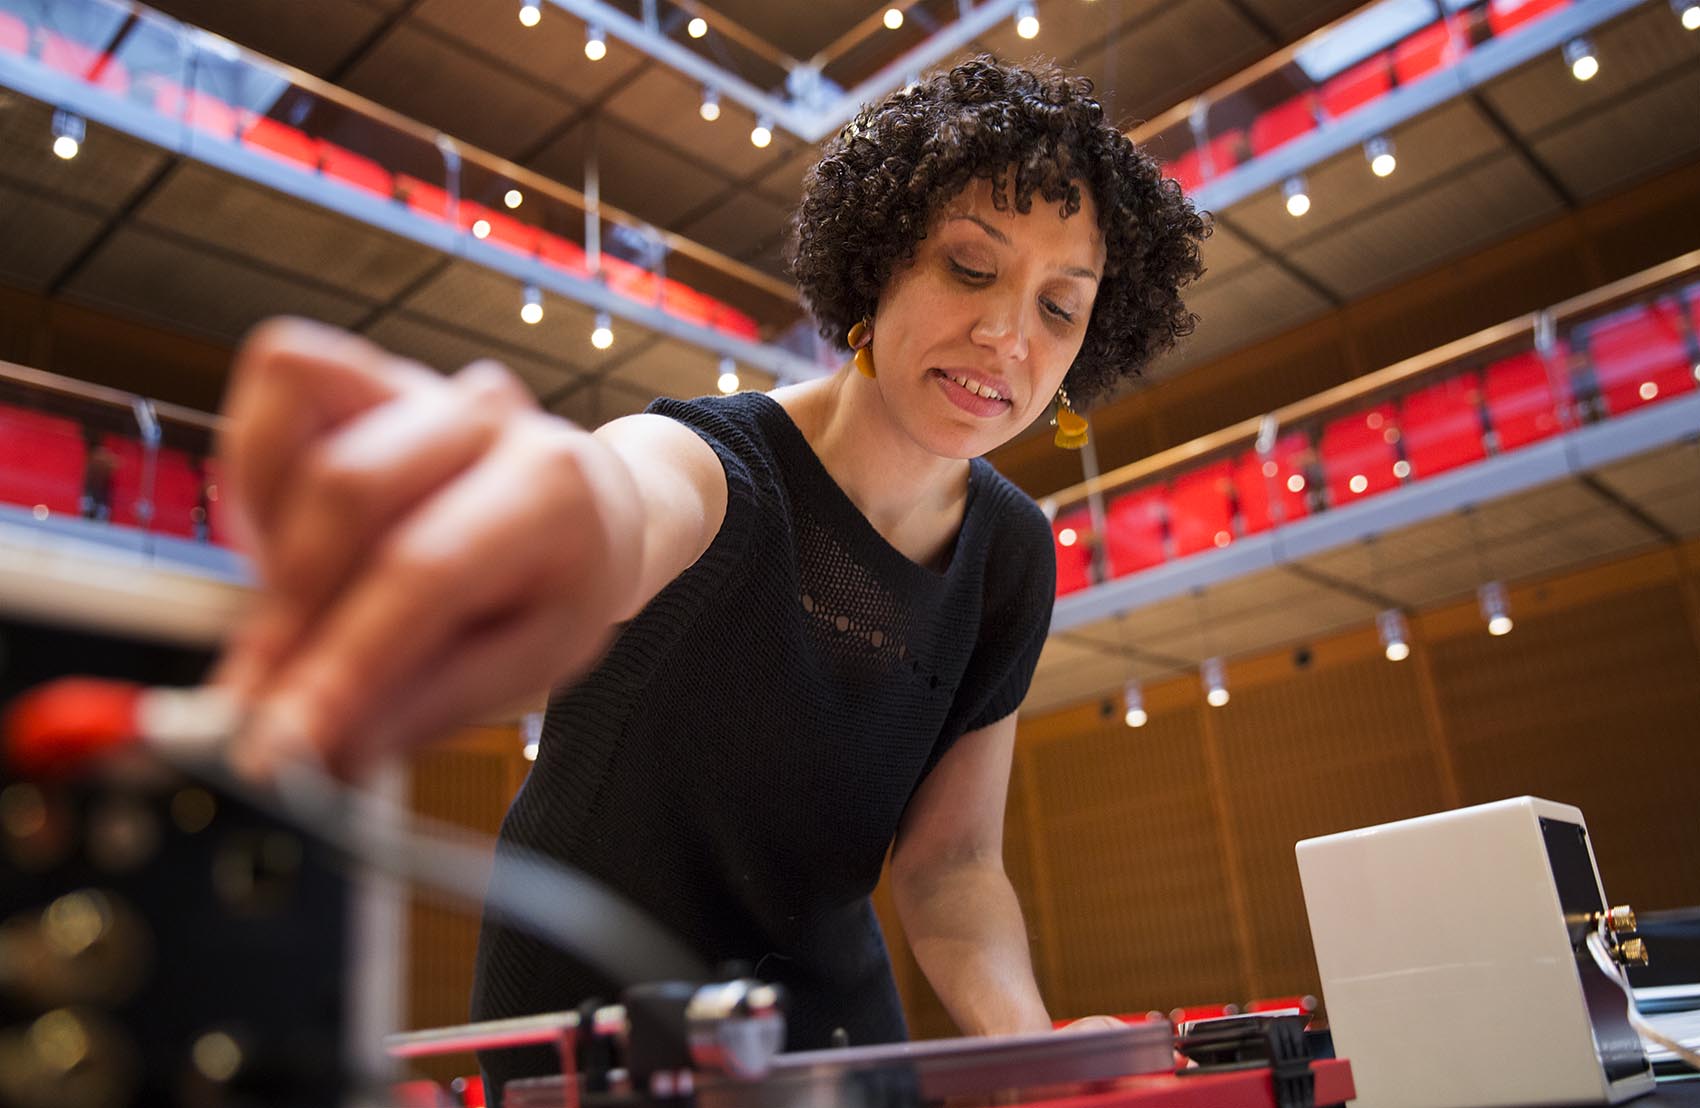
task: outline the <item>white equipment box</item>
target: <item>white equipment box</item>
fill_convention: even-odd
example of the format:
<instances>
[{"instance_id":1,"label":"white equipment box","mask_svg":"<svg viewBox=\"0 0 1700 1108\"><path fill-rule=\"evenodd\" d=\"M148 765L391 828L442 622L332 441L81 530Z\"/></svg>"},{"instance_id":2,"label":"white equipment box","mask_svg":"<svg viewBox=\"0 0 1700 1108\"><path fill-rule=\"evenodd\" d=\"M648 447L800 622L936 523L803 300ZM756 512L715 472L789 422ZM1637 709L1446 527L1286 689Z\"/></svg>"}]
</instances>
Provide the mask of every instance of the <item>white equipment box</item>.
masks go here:
<instances>
[{"instance_id":1,"label":"white equipment box","mask_svg":"<svg viewBox=\"0 0 1700 1108\"><path fill-rule=\"evenodd\" d=\"M1298 842L1297 857L1326 1007L1337 1053L1351 1059L1361 1108L1494 1108L1498 1106L1618 1103L1653 1089L1652 1073L1621 990L1597 967L1585 943L1589 932L1633 931L1632 913L1607 907L1582 815L1575 807L1523 797ZM1617 948L1614 953L1644 950L1633 938Z\"/></svg>"}]
</instances>

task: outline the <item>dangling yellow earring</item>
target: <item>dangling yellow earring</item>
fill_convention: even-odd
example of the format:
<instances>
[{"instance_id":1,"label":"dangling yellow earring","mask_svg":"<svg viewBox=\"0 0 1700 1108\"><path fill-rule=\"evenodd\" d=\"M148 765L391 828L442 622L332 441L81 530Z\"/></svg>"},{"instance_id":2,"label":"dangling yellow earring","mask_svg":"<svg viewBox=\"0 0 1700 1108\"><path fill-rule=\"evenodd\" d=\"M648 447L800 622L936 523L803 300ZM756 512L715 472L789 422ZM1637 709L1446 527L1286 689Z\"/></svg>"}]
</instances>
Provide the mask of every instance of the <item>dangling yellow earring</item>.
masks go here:
<instances>
[{"instance_id":1,"label":"dangling yellow earring","mask_svg":"<svg viewBox=\"0 0 1700 1108\"><path fill-rule=\"evenodd\" d=\"M1054 415L1051 423L1058 428L1054 440L1056 446L1066 449L1080 449L1087 444L1089 436L1087 420L1071 408L1065 387L1059 387Z\"/></svg>"},{"instance_id":2,"label":"dangling yellow earring","mask_svg":"<svg viewBox=\"0 0 1700 1108\"><path fill-rule=\"evenodd\" d=\"M848 343L854 352L853 361L858 371L864 376L871 379L877 375L871 350L871 337L868 321L864 318L852 326L847 337Z\"/></svg>"}]
</instances>

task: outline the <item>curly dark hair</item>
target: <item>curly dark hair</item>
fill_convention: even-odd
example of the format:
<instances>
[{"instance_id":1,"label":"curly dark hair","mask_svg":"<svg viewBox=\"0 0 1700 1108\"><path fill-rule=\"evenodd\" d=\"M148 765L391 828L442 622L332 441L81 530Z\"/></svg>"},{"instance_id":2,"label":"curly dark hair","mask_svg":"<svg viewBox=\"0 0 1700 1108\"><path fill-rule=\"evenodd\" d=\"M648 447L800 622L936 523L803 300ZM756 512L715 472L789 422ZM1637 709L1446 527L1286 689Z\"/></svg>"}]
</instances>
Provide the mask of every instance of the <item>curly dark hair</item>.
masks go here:
<instances>
[{"instance_id":1,"label":"curly dark hair","mask_svg":"<svg viewBox=\"0 0 1700 1108\"><path fill-rule=\"evenodd\" d=\"M941 205L976 179L991 180L996 207L1028 213L1035 193L1070 217L1079 210L1082 186L1096 200L1107 263L1082 347L1064 382L1076 407L1099 399L1193 330L1198 318L1186 310L1179 291L1203 273L1199 246L1212 229L1173 180L1164 180L1158 163L1105 120L1089 79L1064 75L1055 65L1010 66L983 56L936 74L863 109L829 145L806 179L803 199L794 216L790 269L825 338L841 341L851 324L871 315L891 274L911 261Z\"/></svg>"}]
</instances>

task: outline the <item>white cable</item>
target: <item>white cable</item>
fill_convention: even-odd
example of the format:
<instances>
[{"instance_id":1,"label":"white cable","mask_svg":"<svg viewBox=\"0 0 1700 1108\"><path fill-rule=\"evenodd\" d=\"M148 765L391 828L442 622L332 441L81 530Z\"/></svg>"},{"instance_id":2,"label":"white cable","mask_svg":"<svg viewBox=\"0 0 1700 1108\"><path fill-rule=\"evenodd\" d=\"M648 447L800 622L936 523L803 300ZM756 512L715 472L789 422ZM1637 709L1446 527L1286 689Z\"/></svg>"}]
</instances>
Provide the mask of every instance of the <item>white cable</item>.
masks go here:
<instances>
[{"instance_id":1,"label":"white cable","mask_svg":"<svg viewBox=\"0 0 1700 1108\"><path fill-rule=\"evenodd\" d=\"M1700 1070L1700 1054L1663 1034L1642 1019L1636 1007L1632 988L1626 977L1610 956L1603 930L1589 933L1586 940L1589 951L1600 971L1623 992L1628 1002L1628 1019L1637 1032L1671 1052L1691 1067Z\"/></svg>"}]
</instances>

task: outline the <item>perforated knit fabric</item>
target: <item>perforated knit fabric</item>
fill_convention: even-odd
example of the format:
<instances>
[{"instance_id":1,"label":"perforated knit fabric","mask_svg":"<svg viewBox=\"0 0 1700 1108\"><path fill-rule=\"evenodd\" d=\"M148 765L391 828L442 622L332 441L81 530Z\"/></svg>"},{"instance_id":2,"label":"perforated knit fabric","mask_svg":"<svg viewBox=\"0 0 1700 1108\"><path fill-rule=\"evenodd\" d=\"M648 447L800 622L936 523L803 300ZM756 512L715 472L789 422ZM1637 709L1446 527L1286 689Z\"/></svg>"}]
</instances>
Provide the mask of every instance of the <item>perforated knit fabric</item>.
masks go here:
<instances>
[{"instance_id":1,"label":"perforated knit fabric","mask_svg":"<svg viewBox=\"0 0 1700 1108\"><path fill-rule=\"evenodd\" d=\"M551 700L535 765L504 821L501 840L558 858L609 883L678 933L712 965L735 960L788 989L788 1050L824 1047L840 1026L857 1045L899 1039L906 1033L885 947L869 899L900 818L916 786L957 737L1010 715L1024 698L1047 631L1055 584L1051 529L1037 506L981 459L972 462L966 513L946 569L920 567L890 545L837 486L782 407L761 393L686 402L658 401L649 409L693 427L721 458L729 487L726 519L706 553L630 622L595 671ZM480 940L473 1006L477 1020L569 1009L591 996L614 999L616 987L551 949L487 920ZM488 1079L498 1083L559 1068L552 1051L503 1051L482 1057Z\"/></svg>"}]
</instances>

